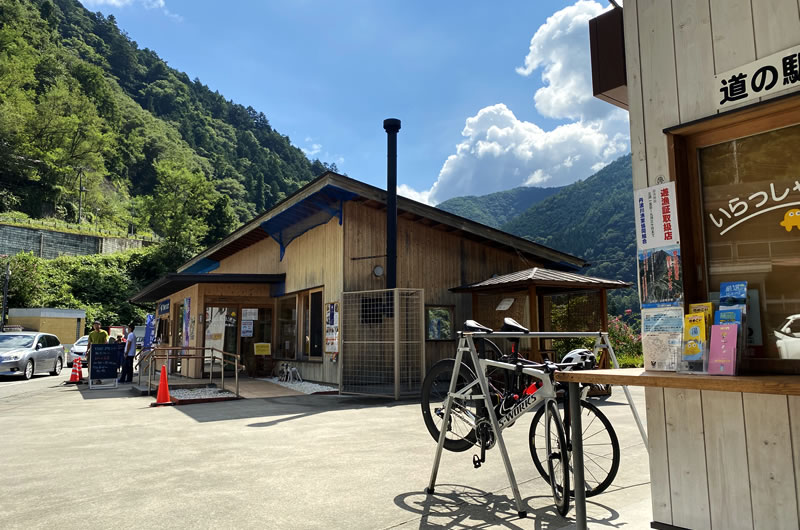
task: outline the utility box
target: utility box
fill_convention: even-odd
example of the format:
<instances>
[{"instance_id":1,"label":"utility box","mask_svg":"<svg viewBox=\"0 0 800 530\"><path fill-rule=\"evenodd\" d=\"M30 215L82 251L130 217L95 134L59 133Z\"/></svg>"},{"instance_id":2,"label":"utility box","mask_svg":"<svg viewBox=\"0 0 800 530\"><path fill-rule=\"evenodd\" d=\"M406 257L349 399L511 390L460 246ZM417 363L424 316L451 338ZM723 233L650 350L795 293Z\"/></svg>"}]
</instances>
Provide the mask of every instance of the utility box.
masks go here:
<instances>
[{"instance_id":1,"label":"utility box","mask_svg":"<svg viewBox=\"0 0 800 530\"><path fill-rule=\"evenodd\" d=\"M623 9L615 8L589 20L593 92L595 97L624 109L628 110L628 98L623 19Z\"/></svg>"},{"instance_id":2,"label":"utility box","mask_svg":"<svg viewBox=\"0 0 800 530\"><path fill-rule=\"evenodd\" d=\"M67 347L71 345L79 338L84 335L86 314L84 310L68 309L40 308L9 308L8 319L8 324L22 326L25 330L38 331L55 335L59 338L60 342Z\"/></svg>"}]
</instances>

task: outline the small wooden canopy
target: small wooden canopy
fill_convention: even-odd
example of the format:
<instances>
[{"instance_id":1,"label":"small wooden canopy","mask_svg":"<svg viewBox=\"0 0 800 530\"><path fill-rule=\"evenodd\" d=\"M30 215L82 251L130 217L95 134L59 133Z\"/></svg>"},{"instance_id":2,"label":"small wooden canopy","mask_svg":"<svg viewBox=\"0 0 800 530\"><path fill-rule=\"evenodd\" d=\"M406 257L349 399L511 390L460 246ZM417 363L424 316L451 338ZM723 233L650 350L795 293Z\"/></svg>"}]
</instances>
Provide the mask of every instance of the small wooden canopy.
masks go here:
<instances>
[{"instance_id":1,"label":"small wooden canopy","mask_svg":"<svg viewBox=\"0 0 800 530\"><path fill-rule=\"evenodd\" d=\"M450 289L454 292L491 293L498 293L521 290L534 286L540 294L559 294L565 292L577 290L585 290L614 289L631 287L630 283L617 280L608 280L574 273L559 271L537 267L500 276L496 276L483 281Z\"/></svg>"},{"instance_id":2,"label":"small wooden canopy","mask_svg":"<svg viewBox=\"0 0 800 530\"><path fill-rule=\"evenodd\" d=\"M279 284L285 281L285 274L238 274L234 273L218 274L197 274L171 273L145 287L129 300L134 303L152 303L160 300L172 294L198 283Z\"/></svg>"},{"instance_id":3,"label":"small wooden canopy","mask_svg":"<svg viewBox=\"0 0 800 530\"><path fill-rule=\"evenodd\" d=\"M523 291L528 297L529 331L549 331L551 326L549 308L545 303L545 297L557 295L572 294L589 291L599 292L601 305L600 312L601 326L603 330L607 330L607 290L631 287L630 283L617 280L609 280L573 273L553 270L540 267L528 269L487 279L473 284L452 288L452 292L472 294L473 313L480 322L479 314L487 315L494 314L494 305L489 309L486 304L497 304L498 296L518 294ZM531 340L531 358L538 361L542 359L542 345L540 340ZM487 321L481 323L491 326L497 323ZM550 349L548 345L551 341L545 340L545 350Z\"/></svg>"}]
</instances>

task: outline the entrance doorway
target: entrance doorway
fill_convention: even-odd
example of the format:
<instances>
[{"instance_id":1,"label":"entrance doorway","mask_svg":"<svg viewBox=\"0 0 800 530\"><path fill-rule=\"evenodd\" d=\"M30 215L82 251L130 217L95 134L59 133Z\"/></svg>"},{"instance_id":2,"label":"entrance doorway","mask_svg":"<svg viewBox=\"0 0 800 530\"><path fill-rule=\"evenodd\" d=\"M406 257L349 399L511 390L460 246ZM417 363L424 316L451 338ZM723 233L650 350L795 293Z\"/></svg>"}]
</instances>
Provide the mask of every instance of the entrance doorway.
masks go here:
<instances>
[{"instance_id":1,"label":"entrance doorway","mask_svg":"<svg viewBox=\"0 0 800 530\"><path fill-rule=\"evenodd\" d=\"M213 348L230 353L237 353L238 306L206 306L204 322L205 329L204 334L206 348ZM211 351L205 351L203 373L208 374L212 370ZM222 366L219 361L215 361L212 367L215 373L220 371Z\"/></svg>"}]
</instances>

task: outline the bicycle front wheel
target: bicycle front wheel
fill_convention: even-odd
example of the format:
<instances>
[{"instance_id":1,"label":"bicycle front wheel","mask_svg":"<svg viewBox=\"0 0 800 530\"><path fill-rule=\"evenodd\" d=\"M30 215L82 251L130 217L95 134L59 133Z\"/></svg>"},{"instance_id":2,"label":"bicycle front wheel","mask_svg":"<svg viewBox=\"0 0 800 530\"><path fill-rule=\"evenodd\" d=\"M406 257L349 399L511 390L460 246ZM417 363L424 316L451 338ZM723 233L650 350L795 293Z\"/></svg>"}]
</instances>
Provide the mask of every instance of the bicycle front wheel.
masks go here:
<instances>
[{"instance_id":1,"label":"bicycle front wheel","mask_svg":"<svg viewBox=\"0 0 800 530\"><path fill-rule=\"evenodd\" d=\"M428 430L432 437L438 442L445 413L447 397L456 361L452 359L446 359L436 363L428 372L422 386L422 394L421 403L423 419ZM444 445L445 449L455 452L462 452L467 450L476 443L475 424L477 415L475 403L469 400L457 398L453 400ZM466 364L462 364L459 374L456 387L457 391L477 379L474 373ZM471 393L480 392L476 384Z\"/></svg>"},{"instance_id":2,"label":"bicycle front wheel","mask_svg":"<svg viewBox=\"0 0 800 530\"><path fill-rule=\"evenodd\" d=\"M590 497L601 493L608 488L616 476L620 461L620 449L618 439L614 429L607 417L593 404L583 400L580 404L581 408L581 419L584 456L584 474L586 489L586 496ZM542 406L535 414L529 429L529 445L532 458L536 469L545 480L549 482L549 475L546 468L546 454L543 423L544 409ZM572 470L572 452L569 451L570 470ZM563 400L559 404L563 411ZM569 493L574 497L574 489Z\"/></svg>"},{"instance_id":3,"label":"bicycle front wheel","mask_svg":"<svg viewBox=\"0 0 800 530\"><path fill-rule=\"evenodd\" d=\"M570 475L568 469L569 461L564 427L558 408L554 400L548 400L543 408L545 412L545 443L547 470L555 505L558 511L562 516L566 516L569 509Z\"/></svg>"}]
</instances>

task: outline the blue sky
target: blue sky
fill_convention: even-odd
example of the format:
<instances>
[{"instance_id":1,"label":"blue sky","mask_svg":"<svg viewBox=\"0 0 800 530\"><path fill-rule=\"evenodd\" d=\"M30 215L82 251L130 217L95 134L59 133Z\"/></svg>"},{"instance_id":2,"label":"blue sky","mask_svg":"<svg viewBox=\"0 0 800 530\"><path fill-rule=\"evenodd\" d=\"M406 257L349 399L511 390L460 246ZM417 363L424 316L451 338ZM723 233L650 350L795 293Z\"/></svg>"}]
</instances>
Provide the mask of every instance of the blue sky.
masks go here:
<instances>
[{"instance_id":1,"label":"blue sky","mask_svg":"<svg viewBox=\"0 0 800 530\"><path fill-rule=\"evenodd\" d=\"M433 204L457 195L490 193L520 185L562 185L585 177L629 150L627 114L591 97L587 20L607 8L607 4L588 0L508 0L501 2L404 2L299 0L255 2L215 2L199 0L82 0L87 8L116 16L119 27L141 46L155 50L171 66L201 81L227 98L263 111L275 128L314 158L336 163L341 173L385 188L386 137L381 125L384 118L395 117L403 121L398 140L398 178L403 194Z\"/></svg>"}]
</instances>

